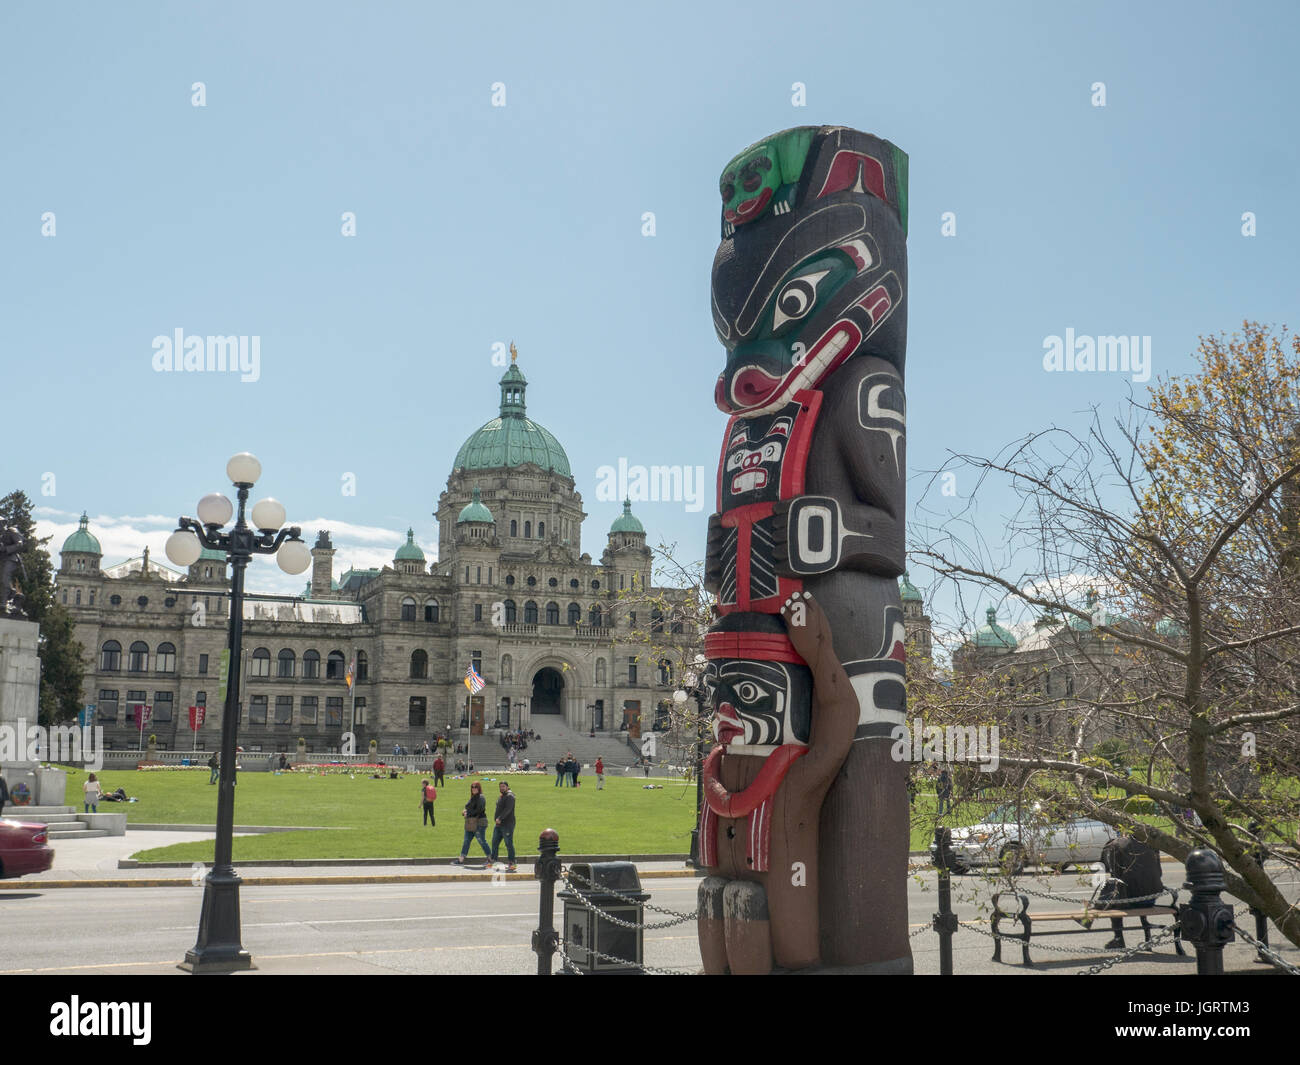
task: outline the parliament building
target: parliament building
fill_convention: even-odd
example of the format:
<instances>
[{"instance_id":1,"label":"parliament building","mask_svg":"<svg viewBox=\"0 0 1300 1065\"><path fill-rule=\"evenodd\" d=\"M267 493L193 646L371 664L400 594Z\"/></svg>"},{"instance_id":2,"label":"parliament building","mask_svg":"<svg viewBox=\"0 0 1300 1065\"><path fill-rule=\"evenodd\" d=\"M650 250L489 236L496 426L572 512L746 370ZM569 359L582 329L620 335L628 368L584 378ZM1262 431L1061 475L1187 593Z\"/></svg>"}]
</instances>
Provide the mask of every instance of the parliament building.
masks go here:
<instances>
[{"instance_id":1,"label":"parliament building","mask_svg":"<svg viewBox=\"0 0 1300 1065\"><path fill-rule=\"evenodd\" d=\"M626 502L595 558L582 547L584 509L566 453L554 435L526 415L526 378L513 361L500 380L499 413L461 445L437 505L438 560L429 562L410 531L388 566L335 573L330 533L315 530L310 581L300 596L247 594L244 609L240 742L248 751L292 751L301 736L312 751L338 751L344 733L352 729L360 752L371 739L385 752L397 743L410 748L451 729L533 728L540 733L557 718L578 731L636 736L663 725L675 680L668 660L647 661L645 644L627 640L633 632L653 631L693 639L671 610L638 619L649 601L682 602L684 591L651 586L651 555L642 524ZM183 573L143 555L107 567L86 515L63 545L57 576L58 596L71 613L86 656L84 696L111 749L133 748L152 734L161 750L217 749L221 720L222 658L227 638L230 575L224 555L207 550ZM471 663L487 685L471 697L464 680ZM204 708L204 722L194 735L190 708ZM133 707L151 708L142 730Z\"/></svg>"}]
</instances>

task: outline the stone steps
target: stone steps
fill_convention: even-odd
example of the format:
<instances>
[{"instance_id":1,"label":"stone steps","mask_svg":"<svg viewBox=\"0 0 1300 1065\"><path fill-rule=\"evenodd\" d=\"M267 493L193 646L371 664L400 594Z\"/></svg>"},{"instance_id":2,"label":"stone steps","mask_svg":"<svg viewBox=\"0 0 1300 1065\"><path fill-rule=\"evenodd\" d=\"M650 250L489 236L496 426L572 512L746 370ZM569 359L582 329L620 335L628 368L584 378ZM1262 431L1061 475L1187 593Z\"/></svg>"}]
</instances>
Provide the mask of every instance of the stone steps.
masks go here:
<instances>
[{"instance_id":1,"label":"stone steps","mask_svg":"<svg viewBox=\"0 0 1300 1065\"><path fill-rule=\"evenodd\" d=\"M15 807L6 805L3 816L9 819L46 824L49 841L104 837L111 834L105 830L89 828L75 808L70 806L31 806Z\"/></svg>"}]
</instances>

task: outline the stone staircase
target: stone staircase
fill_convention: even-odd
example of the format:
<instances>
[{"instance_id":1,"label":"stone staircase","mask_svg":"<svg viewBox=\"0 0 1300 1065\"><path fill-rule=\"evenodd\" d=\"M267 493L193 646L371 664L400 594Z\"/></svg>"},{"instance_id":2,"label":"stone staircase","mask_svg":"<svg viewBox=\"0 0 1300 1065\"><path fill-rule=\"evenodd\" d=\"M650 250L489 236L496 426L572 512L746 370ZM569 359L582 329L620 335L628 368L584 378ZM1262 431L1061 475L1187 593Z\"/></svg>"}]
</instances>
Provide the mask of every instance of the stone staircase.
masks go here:
<instances>
[{"instance_id":1,"label":"stone staircase","mask_svg":"<svg viewBox=\"0 0 1300 1065\"><path fill-rule=\"evenodd\" d=\"M2 816L7 819L47 824L48 841L52 846L63 840L104 837L111 834L108 830L90 827L87 823L92 815L79 814L72 806L18 806L6 805Z\"/></svg>"},{"instance_id":2,"label":"stone staircase","mask_svg":"<svg viewBox=\"0 0 1300 1065\"><path fill-rule=\"evenodd\" d=\"M622 732L614 735L599 731L593 739L588 732L572 729L559 716L534 715L531 726L542 739L529 741L527 749L520 754L534 764L541 760L551 767L569 751L584 766L583 775L591 775L591 769L598 757L604 761L607 774L623 773L625 767L636 762L639 756L625 741ZM475 764L483 768L504 766L507 755L495 733L473 738L472 754ZM661 750L655 764L664 758Z\"/></svg>"}]
</instances>

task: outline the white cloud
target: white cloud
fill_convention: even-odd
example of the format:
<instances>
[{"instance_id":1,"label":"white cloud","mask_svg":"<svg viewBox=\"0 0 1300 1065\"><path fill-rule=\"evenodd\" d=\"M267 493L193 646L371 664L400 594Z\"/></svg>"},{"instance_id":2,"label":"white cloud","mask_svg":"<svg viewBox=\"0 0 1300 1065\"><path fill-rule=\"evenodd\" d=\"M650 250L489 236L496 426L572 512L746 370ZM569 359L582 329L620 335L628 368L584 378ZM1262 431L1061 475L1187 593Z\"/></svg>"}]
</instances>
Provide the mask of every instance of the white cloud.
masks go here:
<instances>
[{"instance_id":1,"label":"white cloud","mask_svg":"<svg viewBox=\"0 0 1300 1065\"><path fill-rule=\"evenodd\" d=\"M365 569L391 566L396 549L406 542L406 531L321 518L296 523L303 529L303 538L311 545L320 529L328 529L336 552L334 558L334 578L338 579L348 568ZM132 516L97 515L89 517L89 531L99 540L103 554L102 564L105 568L141 555L147 545L152 560L176 570L165 556L165 543L176 527L176 518L159 515ZM311 570L299 575L286 575L271 556L257 556L251 561L246 574L246 589L251 592L288 595L301 595ZM52 536L48 545L56 569L59 563L58 552L67 538L78 528L80 515L48 507L33 508L38 537ZM429 563L437 559L437 544L419 543Z\"/></svg>"}]
</instances>

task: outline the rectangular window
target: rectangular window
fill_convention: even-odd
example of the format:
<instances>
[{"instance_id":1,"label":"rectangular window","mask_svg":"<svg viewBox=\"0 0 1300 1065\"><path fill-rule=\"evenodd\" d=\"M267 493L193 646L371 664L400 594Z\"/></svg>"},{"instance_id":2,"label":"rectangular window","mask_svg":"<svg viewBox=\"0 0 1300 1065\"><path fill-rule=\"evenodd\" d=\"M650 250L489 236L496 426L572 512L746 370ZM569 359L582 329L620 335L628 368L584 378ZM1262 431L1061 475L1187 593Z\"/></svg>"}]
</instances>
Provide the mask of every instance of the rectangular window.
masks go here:
<instances>
[{"instance_id":1,"label":"rectangular window","mask_svg":"<svg viewBox=\"0 0 1300 1065\"><path fill-rule=\"evenodd\" d=\"M118 713L118 690L100 690L97 704L95 717L96 723L116 722Z\"/></svg>"},{"instance_id":2,"label":"rectangular window","mask_svg":"<svg viewBox=\"0 0 1300 1065\"><path fill-rule=\"evenodd\" d=\"M355 723L358 725L366 725L366 716L367 702L366 697L358 697L355 701Z\"/></svg>"},{"instance_id":3,"label":"rectangular window","mask_svg":"<svg viewBox=\"0 0 1300 1065\"><path fill-rule=\"evenodd\" d=\"M127 724L139 728L139 721L134 717L136 706L147 704L148 695L146 691L142 690L128 690L126 702L127 706Z\"/></svg>"},{"instance_id":4,"label":"rectangular window","mask_svg":"<svg viewBox=\"0 0 1300 1065\"><path fill-rule=\"evenodd\" d=\"M464 579L464 583L469 584L469 572L470 568L467 564L464 571L465 575Z\"/></svg>"},{"instance_id":5,"label":"rectangular window","mask_svg":"<svg viewBox=\"0 0 1300 1065\"><path fill-rule=\"evenodd\" d=\"M266 695L254 695L250 697L249 716L249 725L265 726L267 722L268 699Z\"/></svg>"},{"instance_id":6,"label":"rectangular window","mask_svg":"<svg viewBox=\"0 0 1300 1065\"><path fill-rule=\"evenodd\" d=\"M471 653L471 660L475 671L481 676L482 674L482 652L478 650L473 650Z\"/></svg>"},{"instance_id":7,"label":"rectangular window","mask_svg":"<svg viewBox=\"0 0 1300 1065\"><path fill-rule=\"evenodd\" d=\"M475 584L481 584L482 572L482 566L475 566Z\"/></svg>"},{"instance_id":8,"label":"rectangular window","mask_svg":"<svg viewBox=\"0 0 1300 1065\"><path fill-rule=\"evenodd\" d=\"M325 724L327 728L342 728L343 705L343 701L341 697L327 697L326 704L326 719Z\"/></svg>"},{"instance_id":9,"label":"rectangular window","mask_svg":"<svg viewBox=\"0 0 1300 1065\"><path fill-rule=\"evenodd\" d=\"M75 605L80 606L81 602L82 593L81 589L75 589Z\"/></svg>"},{"instance_id":10,"label":"rectangular window","mask_svg":"<svg viewBox=\"0 0 1300 1065\"><path fill-rule=\"evenodd\" d=\"M95 590L91 589L89 593L89 605L94 607L95 603Z\"/></svg>"},{"instance_id":11,"label":"rectangular window","mask_svg":"<svg viewBox=\"0 0 1300 1065\"><path fill-rule=\"evenodd\" d=\"M410 727L424 727L426 720L426 699L423 697L411 697L409 702L408 721Z\"/></svg>"},{"instance_id":12,"label":"rectangular window","mask_svg":"<svg viewBox=\"0 0 1300 1065\"><path fill-rule=\"evenodd\" d=\"M301 701L300 708L300 724L307 725L315 726L318 722L318 696L304 696Z\"/></svg>"},{"instance_id":13,"label":"rectangular window","mask_svg":"<svg viewBox=\"0 0 1300 1065\"><path fill-rule=\"evenodd\" d=\"M637 658L629 658L628 663L628 682L629 686L633 686L637 685Z\"/></svg>"},{"instance_id":14,"label":"rectangular window","mask_svg":"<svg viewBox=\"0 0 1300 1065\"><path fill-rule=\"evenodd\" d=\"M474 604L474 621L478 622L482 622L482 604Z\"/></svg>"},{"instance_id":15,"label":"rectangular window","mask_svg":"<svg viewBox=\"0 0 1300 1065\"><path fill-rule=\"evenodd\" d=\"M153 721L163 723L170 723L173 719L174 692L154 692L153 713Z\"/></svg>"},{"instance_id":16,"label":"rectangular window","mask_svg":"<svg viewBox=\"0 0 1300 1065\"><path fill-rule=\"evenodd\" d=\"M208 662L209 658L208 654L199 654L198 674L203 675L208 674Z\"/></svg>"},{"instance_id":17,"label":"rectangular window","mask_svg":"<svg viewBox=\"0 0 1300 1065\"><path fill-rule=\"evenodd\" d=\"M488 579L487 583L492 585L492 578L493 570L492 566L488 566ZM92 594L92 606L93 604L93 591Z\"/></svg>"},{"instance_id":18,"label":"rectangular window","mask_svg":"<svg viewBox=\"0 0 1300 1065\"><path fill-rule=\"evenodd\" d=\"M292 724L292 713L293 697L289 695L276 696L275 711L275 726L287 727Z\"/></svg>"}]
</instances>

